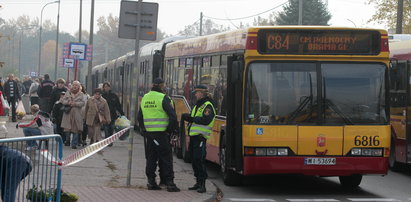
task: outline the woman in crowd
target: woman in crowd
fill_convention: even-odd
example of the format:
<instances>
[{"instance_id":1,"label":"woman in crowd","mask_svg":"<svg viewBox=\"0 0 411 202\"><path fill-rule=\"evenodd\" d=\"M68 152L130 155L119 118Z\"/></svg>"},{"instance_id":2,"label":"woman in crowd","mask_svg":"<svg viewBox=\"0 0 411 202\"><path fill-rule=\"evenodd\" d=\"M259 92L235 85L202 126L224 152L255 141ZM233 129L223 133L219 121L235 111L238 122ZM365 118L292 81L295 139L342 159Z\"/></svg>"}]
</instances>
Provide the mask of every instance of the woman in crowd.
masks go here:
<instances>
[{"instance_id":1,"label":"woman in crowd","mask_svg":"<svg viewBox=\"0 0 411 202\"><path fill-rule=\"evenodd\" d=\"M88 100L86 105L85 110L86 123L88 127L90 142L90 144L100 141L101 137L101 125L111 122L111 119L109 107L106 100L101 96L102 92L101 89L95 89L94 92L94 96L89 99Z\"/></svg>"},{"instance_id":2,"label":"woman in crowd","mask_svg":"<svg viewBox=\"0 0 411 202\"><path fill-rule=\"evenodd\" d=\"M79 81L73 81L70 91L67 91L65 95L62 100L63 105L65 105L65 112L64 112L61 126L69 137L66 137L66 141L69 140L71 133L73 136L71 139L71 149L77 149L79 135L83 130L83 119L82 108L85 104L83 95L84 95L81 91L81 85Z\"/></svg>"}]
</instances>

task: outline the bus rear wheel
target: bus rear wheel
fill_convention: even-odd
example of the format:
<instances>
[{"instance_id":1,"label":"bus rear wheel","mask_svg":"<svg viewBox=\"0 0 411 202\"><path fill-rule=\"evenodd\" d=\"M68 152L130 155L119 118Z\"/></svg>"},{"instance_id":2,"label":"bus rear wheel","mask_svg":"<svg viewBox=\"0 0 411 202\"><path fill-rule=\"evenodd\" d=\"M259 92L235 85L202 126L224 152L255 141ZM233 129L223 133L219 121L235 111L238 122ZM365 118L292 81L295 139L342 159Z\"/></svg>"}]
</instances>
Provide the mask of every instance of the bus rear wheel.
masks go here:
<instances>
[{"instance_id":1,"label":"bus rear wheel","mask_svg":"<svg viewBox=\"0 0 411 202\"><path fill-rule=\"evenodd\" d=\"M339 176L339 179L340 183L343 187L350 188L357 188L360 184L362 180L362 175L358 174L357 175L345 176Z\"/></svg>"}]
</instances>

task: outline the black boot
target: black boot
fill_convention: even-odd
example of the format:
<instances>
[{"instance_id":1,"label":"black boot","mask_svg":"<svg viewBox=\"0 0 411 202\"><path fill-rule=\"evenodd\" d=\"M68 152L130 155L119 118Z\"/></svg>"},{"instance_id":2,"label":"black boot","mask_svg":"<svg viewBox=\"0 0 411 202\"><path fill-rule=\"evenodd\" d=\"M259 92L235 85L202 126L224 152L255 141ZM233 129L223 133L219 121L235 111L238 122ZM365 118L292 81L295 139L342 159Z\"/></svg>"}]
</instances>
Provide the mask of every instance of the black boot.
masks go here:
<instances>
[{"instance_id":1,"label":"black boot","mask_svg":"<svg viewBox=\"0 0 411 202\"><path fill-rule=\"evenodd\" d=\"M205 193L206 192L205 181L206 180L200 180L199 187L197 190L198 193Z\"/></svg>"},{"instance_id":2,"label":"black boot","mask_svg":"<svg viewBox=\"0 0 411 202\"><path fill-rule=\"evenodd\" d=\"M191 187L187 188L190 190L197 190L199 187L199 181L200 180L196 179L196 183Z\"/></svg>"},{"instance_id":3,"label":"black boot","mask_svg":"<svg viewBox=\"0 0 411 202\"><path fill-rule=\"evenodd\" d=\"M160 177L160 181L159 186L166 186L166 182L165 178Z\"/></svg>"},{"instance_id":4,"label":"black boot","mask_svg":"<svg viewBox=\"0 0 411 202\"><path fill-rule=\"evenodd\" d=\"M180 192L180 189L175 185L173 181L171 181L167 183L167 191L170 192Z\"/></svg>"},{"instance_id":5,"label":"black boot","mask_svg":"<svg viewBox=\"0 0 411 202\"><path fill-rule=\"evenodd\" d=\"M155 178L150 178L149 177L147 186L148 190L161 190L161 187L158 186L155 180Z\"/></svg>"}]
</instances>

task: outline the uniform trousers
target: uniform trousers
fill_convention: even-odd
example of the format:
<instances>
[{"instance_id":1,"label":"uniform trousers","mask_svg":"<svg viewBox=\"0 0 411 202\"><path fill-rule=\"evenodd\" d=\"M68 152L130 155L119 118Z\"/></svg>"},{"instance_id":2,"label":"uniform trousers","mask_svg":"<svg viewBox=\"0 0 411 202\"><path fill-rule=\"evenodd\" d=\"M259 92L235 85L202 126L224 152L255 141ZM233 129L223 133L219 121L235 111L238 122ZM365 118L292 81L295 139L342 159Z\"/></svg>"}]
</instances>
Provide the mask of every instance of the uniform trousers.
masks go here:
<instances>
[{"instance_id":1,"label":"uniform trousers","mask_svg":"<svg viewBox=\"0 0 411 202\"><path fill-rule=\"evenodd\" d=\"M146 175L148 179L152 179L156 177L155 173L158 161L163 162L159 165L162 173L165 178L166 183L173 182L174 178L173 164L171 147L169 141L168 135L164 132L145 132L146 144Z\"/></svg>"},{"instance_id":2,"label":"uniform trousers","mask_svg":"<svg viewBox=\"0 0 411 202\"><path fill-rule=\"evenodd\" d=\"M208 175L206 169L205 161L206 155L206 139L201 135L196 135L194 136L190 136L189 150L191 154L192 158L192 167L194 172L194 176L199 180L203 180L207 179Z\"/></svg>"}]
</instances>

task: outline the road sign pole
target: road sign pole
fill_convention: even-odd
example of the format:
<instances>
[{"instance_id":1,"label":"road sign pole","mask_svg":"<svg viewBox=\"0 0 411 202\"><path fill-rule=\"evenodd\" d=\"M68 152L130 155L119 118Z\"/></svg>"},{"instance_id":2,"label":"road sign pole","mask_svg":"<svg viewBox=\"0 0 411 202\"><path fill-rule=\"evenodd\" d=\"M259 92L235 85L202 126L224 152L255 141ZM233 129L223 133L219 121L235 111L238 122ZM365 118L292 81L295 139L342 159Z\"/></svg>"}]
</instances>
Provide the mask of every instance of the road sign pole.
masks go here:
<instances>
[{"instance_id":1,"label":"road sign pole","mask_svg":"<svg viewBox=\"0 0 411 202\"><path fill-rule=\"evenodd\" d=\"M74 81L77 80L78 67L79 61L77 58L74 60Z\"/></svg>"},{"instance_id":2,"label":"road sign pole","mask_svg":"<svg viewBox=\"0 0 411 202\"><path fill-rule=\"evenodd\" d=\"M139 73L138 66L139 68L138 61L139 46L140 34L140 29L142 5L142 0L139 0L138 3L136 19L137 19L136 28L135 48L134 61L133 75L139 74ZM126 184L128 187L132 184L130 183L131 179L132 161L133 152L133 132L129 139L128 164L127 177ZM139 106L138 100L138 96L140 89L138 89L138 82L139 76L137 76L135 80L136 80L136 84L132 87L137 89L132 91L132 97L134 94L134 96L136 103L132 103L132 107L131 116L132 123L135 123L136 121L135 109Z\"/></svg>"},{"instance_id":3,"label":"road sign pole","mask_svg":"<svg viewBox=\"0 0 411 202\"><path fill-rule=\"evenodd\" d=\"M67 86L70 82L70 68L67 68Z\"/></svg>"}]
</instances>

